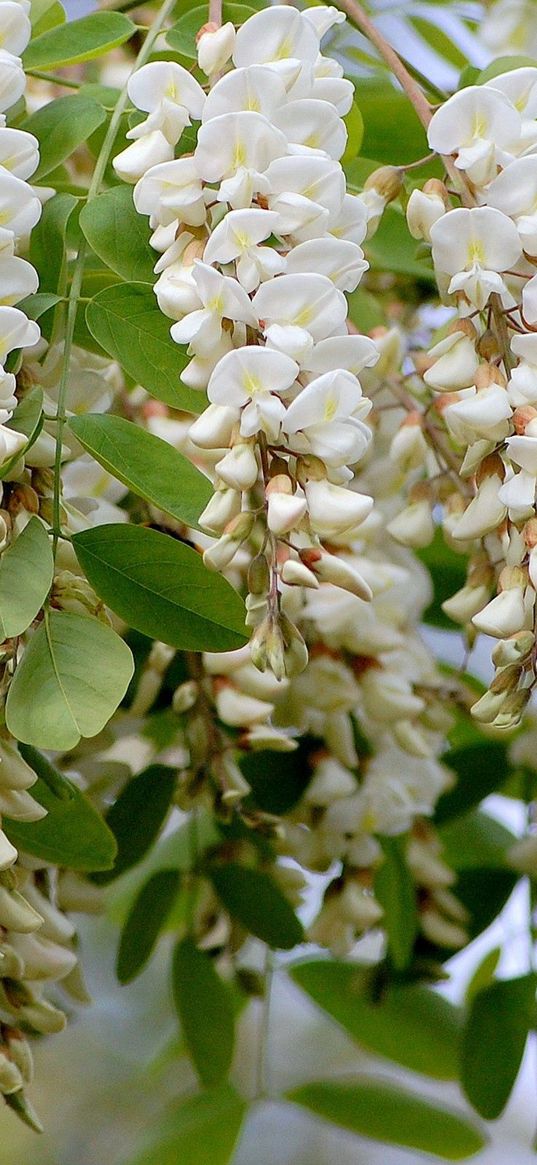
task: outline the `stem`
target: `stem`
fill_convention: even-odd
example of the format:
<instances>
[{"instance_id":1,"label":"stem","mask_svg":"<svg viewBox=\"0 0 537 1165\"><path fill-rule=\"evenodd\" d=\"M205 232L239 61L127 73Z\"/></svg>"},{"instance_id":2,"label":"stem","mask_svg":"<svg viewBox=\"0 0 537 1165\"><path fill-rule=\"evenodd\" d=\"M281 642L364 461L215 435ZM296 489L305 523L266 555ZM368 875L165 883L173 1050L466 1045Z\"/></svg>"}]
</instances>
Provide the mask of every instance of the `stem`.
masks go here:
<instances>
[{"instance_id":1,"label":"stem","mask_svg":"<svg viewBox=\"0 0 537 1165\"><path fill-rule=\"evenodd\" d=\"M423 126L427 128L432 116L431 108L421 89L407 69L396 52L377 29L357 0L337 0L337 6L347 14L351 20L365 35L375 47L409 98Z\"/></svg>"},{"instance_id":2,"label":"stem","mask_svg":"<svg viewBox=\"0 0 537 1165\"><path fill-rule=\"evenodd\" d=\"M53 84L71 89L78 90L82 87L82 82L78 82L58 75L37 69L27 69L25 71L27 75Z\"/></svg>"},{"instance_id":3,"label":"stem","mask_svg":"<svg viewBox=\"0 0 537 1165\"><path fill-rule=\"evenodd\" d=\"M209 0L209 23L213 23L220 27L222 23L222 0Z\"/></svg>"},{"instance_id":4,"label":"stem","mask_svg":"<svg viewBox=\"0 0 537 1165\"><path fill-rule=\"evenodd\" d=\"M272 990L275 969L271 950L267 948L265 956L265 991L261 1004L256 1079L256 1099L266 1098L270 1093L269 1056L270 1019Z\"/></svg>"},{"instance_id":5,"label":"stem","mask_svg":"<svg viewBox=\"0 0 537 1165\"><path fill-rule=\"evenodd\" d=\"M82 239L75 259L71 286L69 291L65 331L63 364L59 387L56 414L57 423L54 471L53 523L53 551L55 556L61 531L61 475L63 430L67 420L66 413L70 363L78 305L81 294L88 243ZM88 204L99 194L106 168L110 158L122 115L129 101L126 84L114 108L89 188L87 198ZM175 6L176 0L165 0L134 63L133 72L140 68L147 60L166 20Z\"/></svg>"}]
</instances>

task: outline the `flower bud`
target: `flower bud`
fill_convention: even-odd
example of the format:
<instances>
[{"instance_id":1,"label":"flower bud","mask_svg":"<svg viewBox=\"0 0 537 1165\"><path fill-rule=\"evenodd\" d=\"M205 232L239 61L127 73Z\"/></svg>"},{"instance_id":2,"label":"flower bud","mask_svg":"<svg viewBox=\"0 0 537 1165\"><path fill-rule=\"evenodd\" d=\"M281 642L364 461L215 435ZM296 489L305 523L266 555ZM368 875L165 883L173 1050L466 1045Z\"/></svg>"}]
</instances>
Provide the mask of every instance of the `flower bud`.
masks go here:
<instances>
[{"instance_id":1,"label":"flower bud","mask_svg":"<svg viewBox=\"0 0 537 1165\"><path fill-rule=\"evenodd\" d=\"M285 584L293 586L304 586L313 589L319 589L319 582L315 574L300 560L290 558L285 561L280 572L280 577Z\"/></svg>"},{"instance_id":2,"label":"flower bud","mask_svg":"<svg viewBox=\"0 0 537 1165\"><path fill-rule=\"evenodd\" d=\"M474 719L481 723L492 724L501 710L505 697L503 693L492 693L487 690L471 708L471 714Z\"/></svg>"},{"instance_id":3,"label":"flower bud","mask_svg":"<svg viewBox=\"0 0 537 1165\"><path fill-rule=\"evenodd\" d=\"M307 510L307 502L304 496L292 492L292 484L289 478L282 473L271 479L266 488L266 493L268 505L267 514L267 526L277 536L288 533L299 525Z\"/></svg>"},{"instance_id":4,"label":"flower bud","mask_svg":"<svg viewBox=\"0 0 537 1165\"><path fill-rule=\"evenodd\" d=\"M174 149L160 130L155 130L134 141L113 159L113 167L119 178L128 183L135 184L152 167L163 162L171 161L174 156Z\"/></svg>"},{"instance_id":5,"label":"flower bud","mask_svg":"<svg viewBox=\"0 0 537 1165\"><path fill-rule=\"evenodd\" d=\"M411 413L407 417L392 440L390 448L390 458L402 473L406 474L421 467L427 458L428 448L421 425L421 418L419 413Z\"/></svg>"},{"instance_id":6,"label":"flower bud","mask_svg":"<svg viewBox=\"0 0 537 1165\"><path fill-rule=\"evenodd\" d=\"M248 590L250 594L265 596L270 586L270 571L268 562L265 554L260 553L251 562L248 572Z\"/></svg>"},{"instance_id":7,"label":"flower bud","mask_svg":"<svg viewBox=\"0 0 537 1165\"><path fill-rule=\"evenodd\" d=\"M422 191L416 188L412 191L407 206L406 214L409 233L416 239L431 243L430 228L447 210L448 196L443 183L433 179L426 183Z\"/></svg>"},{"instance_id":8,"label":"flower bud","mask_svg":"<svg viewBox=\"0 0 537 1165\"><path fill-rule=\"evenodd\" d=\"M274 710L274 704L265 702L254 697L248 696L229 683L225 683L216 693L215 702L218 716L226 724L232 727L248 727L269 720Z\"/></svg>"},{"instance_id":9,"label":"flower bud","mask_svg":"<svg viewBox=\"0 0 537 1165\"><path fill-rule=\"evenodd\" d=\"M455 622L465 625L485 606L489 597L490 589L487 585L472 586L467 584L441 604L442 609L449 618Z\"/></svg>"},{"instance_id":10,"label":"flower bud","mask_svg":"<svg viewBox=\"0 0 537 1165\"><path fill-rule=\"evenodd\" d=\"M433 359L433 363L423 375L423 379L428 386L438 391L449 392L471 387L474 383L479 361L475 348L476 335L472 325L470 335L460 322L458 329L447 336L430 350L429 357Z\"/></svg>"},{"instance_id":11,"label":"flower bud","mask_svg":"<svg viewBox=\"0 0 537 1165\"><path fill-rule=\"evenodd\" d=\"M209 77L223 68L231 57L235 46L235 27L230 21L219 27L214 24L206 24L200 30L196 38L199 68Z\"/></svg>"},{"instance_id":12,"label":"flower bud","mask_svg":"<svg viewBox=\"0 0 537 1165\"><path fill-rule=\"evenodd\" d=\"M522 587L515 586L503 591L492 599L480 612L473 616L472 621L475 627L481 632L501 639L511 635L523 628L526 620L526 613L524 603L524 592Z\"/></svg>"},{"instance_id":13,"label":"flower bud","mask_svg":"<svg viewBox=\"0 0 537 1165\"><path fill-rule=\"evenodd\" d=\"M364 190L374 190L384 199L385 203L390 202L397 198L403 189L404 179L404 172L402 168L387 165L380 167L371 173L364 184Z\"/></svg>"},{"instance_id":14,"label":"flower bud","mask_svg":"<svg viewBox=\"0 0 537 1165\"><path fill-rule=\"evenodd\" d=\"M365 579L342 558L330 554L322 548L311 548L299 551L301 560L320 580L337 586L366 601L370 601L374 594Z\"/></svg>"},{"instance_id":15,"label":"flower bud","mask_svg":"<svg viewBox=\"0 0 537 1165\"><path fill-rule=\"evenodd\" d=\"M507 513L507 509L498 496L503 480L495 474L483 480L476 495L471 501L462 515L455 523L452 530L452 537L458 541L470 541L492 532L502 523Z\"/></svg>"},{"instance_id":16,"label":"flower bud","mask_svg":"<svg viewBox=\"0 0 537 1165\"><path fill-rule=\"evenodd\" d=\"M529 655L535 644L535 637L533 632L529 630L525 630L519 632L514 635L502 640L496 644L492 652L492 661L496 667L504 667L522 661Z\"/></svg>"},{"instance_id":17,"label":"flower bud","mask_svg":"<svg viewBox=\"0 0 537 1165\"><path fill-rule=\"evenodd\" d=\"M172 707L174 712L179 715L183 714L189 711L193 708L197 701L199 693L199 687L196 681L190 680L183 683L174 691L172 699Z\"/></svg>"},{"instance_id":18,"label":"flower bud","mask_svg":"<svg viewBox=\"0 0 537 1165\"><path fill-rule=\"evenodd\" d=\"M227 486L240 491L246 491L252 488L258 479L258 465L253 443L239 442L214 466L216 471Z\"/></svg>"},{"instance_id":19,"label":"flower bud","mask_svg":"<svg viewBox=\"0 0 537 1165\"><path fill-rule=\"evenodd\" d=\"M401 511L392 521L387 524L387 530L396 540L404 545L417 549L428 546L433 539L435 530L430 503L427 499L423 498L412 503Z\"/></svg>"},{"instance_id":20,"label":"flower bud","mask_svg":"<svg viewBox=\"0 0 537 1165\"><path fill-rule=\"evenodd\" d=\"M197 447L210 450L222 448L227 449L230 444L231 438L238 419L238 411L227 406L210 403L204 411L193 423L189 429L189 438Z\"/></svg>"},{"instance_id":21,"label":"flower bud","mask_svg":"<svg viewBox=\"0 0 537 1165\"><path fill-rule=\"evenodd\" d=\"M229 487L221 487L216 491L199 517L199 525L203 528L218 534L222 533L230 521L241 512L241 493Z\"/></svg>"},{"instance_id":22,"label":"flower bud","mask_svg":"<svg viewBox=\"0 0 537 1165\"><path fill-rule=\"evenodd\" d=\"M326 481L309 480L304 487L311 524L321 538L335 537L353 529L364 521L370 513L373 505L373 499L369 496L358 493Z\"/></svg>"}]
</instances>

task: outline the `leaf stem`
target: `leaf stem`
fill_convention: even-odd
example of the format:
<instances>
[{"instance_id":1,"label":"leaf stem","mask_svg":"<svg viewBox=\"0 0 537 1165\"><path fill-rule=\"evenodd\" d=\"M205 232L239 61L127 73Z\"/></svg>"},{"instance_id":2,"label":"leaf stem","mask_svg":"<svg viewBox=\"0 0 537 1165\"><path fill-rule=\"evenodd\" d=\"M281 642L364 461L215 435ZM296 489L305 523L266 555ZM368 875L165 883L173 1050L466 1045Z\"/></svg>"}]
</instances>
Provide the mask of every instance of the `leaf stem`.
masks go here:
<instances>
[{"instance_id":1,"label":"leaf stem","mask_svg":"<svg viewBox=\"0 0 537 1165\"><path fill-rule=\"evenodd\" d=\"M27 68L25 71L27 75L56 85L75 90L82 88L83 83L59 76L58 74L51 73L37 69Z\"/></svg>"},{"instance_id":2,"label":"leaf stem","mask_svg":"<svg viewBox=\"0 0 537 1165\"><path fill-rule=\"evenodd\" d=\"M213 23L220 27L222 23L222 0L209 0L209 23Z\"/></svg>"},{"instance_id":3,"label":"leaf stem","mask_svg":"<svg viewBox=\"0 0 537 1165\"><path fill-rule=\"evenodd\" d=\"M55 556L61 531L61 478L63 430L67 420L66 409L69 381L69 370L78 306L81 294L88 243L82 239L74 263L71 286L69 292L65 330L62 374L60 380L56 413L57 422L54 473L53 520L53 551ZM107 165L109 161L123 113L129 101L126 84L115 106L96 164L87 197L88 204L99 194ZM146 38L133 66L133 72L140 68L148 59L163 26L173 10L176 0L165 0L152 26L148 29Z\"/></svg>"}]
</instances>

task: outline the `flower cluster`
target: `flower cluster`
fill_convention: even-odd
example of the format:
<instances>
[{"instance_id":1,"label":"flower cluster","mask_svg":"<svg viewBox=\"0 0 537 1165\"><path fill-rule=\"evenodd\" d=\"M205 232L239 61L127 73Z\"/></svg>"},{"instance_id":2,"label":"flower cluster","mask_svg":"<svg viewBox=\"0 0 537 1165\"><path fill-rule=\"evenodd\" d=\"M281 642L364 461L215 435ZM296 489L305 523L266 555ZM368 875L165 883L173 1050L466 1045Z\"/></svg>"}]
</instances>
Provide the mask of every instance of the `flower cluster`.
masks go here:
<instances>
[{"instance_id":1,"label":"flower cluster","mask_svg":"<svg viewBox=\"0 0 537 1165\"><path fill-rule=\"evenodd\" d=\"M117 173L135 183L136 209L150 217L153 245L160 253L155 291L161 310L174 321L170 334L192 357L181 377L188 386L207 391L209 406L190 428L190 440L206 458L215 491L199 522L219 539L205 549L205 563L215 571L227 568L245 543L254 548L249 578L248 621L253 628L252 651L257 668L271 670L280 679L303 669L308 656L297 626L280 610L283 584L317 587L319 580L332 581L365 599L372 593L360 574L331 555L328 544L344 535L351 537L371 511L372 499L350 488L354 466L369 448L369 402L363 395L358 375L378 358L373 341L347 332L345 292L354 290L367 266L361 246L371 218L377 220L388 198L371 188L362 197L348 194L340 161L348 137L342 117L351 107L353 91L338 65L320 54L320 39L341 14L327 7L296 10L280 5L250 17L235 34L233 27L201 30L200 59L215 80L208 94L175 62L150 62L129 81L130 100L149 117L129 132L135 140L114 162ZM172 157L190 118L201 121L193 154Z\"/></svg>"},{"instance_id":2,"label":"flower cluster","mask_svg":"<svg viewBox=\"0 0 537 1165\"><path fill-rule=\"evenodd\" d=\"M432 507L440 502L445 533L451 545L470 556L466 586L443 604L447 615L469 629L470 637L481 631L499 640L492 655L497 671L490 689L474 707L476 719L509 729L519 722L535 684L536 510L537 450L537 317L535 263L537 255L537 69L527 66L497 76L485 84L466 88L453 96L433 115L428 133L430 147L444 157L462 205L453 207L445 186L434 179L411 193L406 214L412 235L431 244L433 265L442 297L457 313L440 339L416 364L428 392L425 411L410 412L392 445L392 458L412 476L410 504L390 525L390 532L401 542L416 547L425 545L433 535Z\"/></svg>"}]
</instances>

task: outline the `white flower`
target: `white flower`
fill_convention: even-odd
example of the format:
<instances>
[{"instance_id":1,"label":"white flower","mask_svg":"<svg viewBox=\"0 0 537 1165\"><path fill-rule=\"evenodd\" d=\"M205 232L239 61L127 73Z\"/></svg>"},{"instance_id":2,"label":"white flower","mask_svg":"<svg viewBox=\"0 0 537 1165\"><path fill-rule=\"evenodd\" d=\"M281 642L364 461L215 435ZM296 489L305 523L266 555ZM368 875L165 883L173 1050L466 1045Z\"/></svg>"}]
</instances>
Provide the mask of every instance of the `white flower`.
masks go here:
<instances>
[{"instance_id":1,"label":"white flower","mask_svg":"<svg viewBox=\"0 0 537 1165\"><path fill-rule=\"evenodd\" d=\"M253 65L248 67L234 70L224 75L211 89L206 99L202 117L203 123L224 114L246 111L260 113L270 121L273 115L280 106L286 103L287 97L285 87L280 77L269 67L261 65Z\"/></svg>"},{"instance_id":2,"label":"white flower","mask_svg":"<svg viewBox=\"0 0 537 1165\"><path fill-rule=\"evenodd\" d=\"M36 344L40 337L40 330L38 324L30 320L17 308L9 306L0 306L0 364L4 363L7 356L12 349L30 347Z\"/></svg>"},{"instance_id":3,"label":"white flower","mask_svg":"<svg viewBox=\"0 0 537 1165\"><path fill-rule=\"evenodd\" d=\"M513 337L511 344L512 351L519 359L519 364L513 370L507 388L509 400L513 407L530 403L534 404L537 400L537 334L517 335Z\"/></svg>"},{"instance_id":4,"label":"white flower","mask_svg":"<svg viewBox=\"0 0 537 1165\"><path fill-rule=\"evenodd\" d=\"M387 529L391 536L403 545L418 549L428 546L433 539L435 531L434 522L432 516L430 503L425 498L411 503L398 513L387 525Z\"/></svg>"},{"instance_id":5,"label":"white flower","mask_svg":"<svg viewBox=\"0 0 537 1165\"><path fill-rule=\"evenodd\" d=\"M529 325L534 325L537 321L537 276L533 276L523 287L522 292L522 307L524 319Z\"/></svg>"},{"instance_id":6,"label":"white flower","mask_svg":"<svg viewBox=\"0 0 537 1165\"><path fill-rule=\"evenodd\" d=\"M252 488L257 480L259 471L254 447L251 443L246 442L236 444L215 466L216 473L229 488L243 492Z\"/></svg>"},{"instance_id":7,"label":"white flower","mask_svg":"<svg viewBox=\"0 0 537 1165\"><path fill-rule=\"evenodd\" d=\"M39 165L39 143L32 133L8 127L3 127L0 132L0 165L22 180L28 179L32 175Z\"/></svg>"},{"instance_id":8,"label":"white flower","mask_svg":"<svg viewBox=\"0 0 537 1165\"><path fill-rule=\"evenodd\" d=\"M509 146L520 137L521 127L520 115L505 95L494 89L481 86L469 86L454 94L434 114L428 129L428 141L431 149L445 155L457 153L456 166L465 171L475 184L480 185L489 181L495 176L498 150Z\"/></svg>"},{"instance_id":9,"label":"white flower","mask_svg":"<svg viewBox=\"0 0 537 1165\"><path fill-rule=\"evenodd\" d=\"M193 277L202 307L187 314L181 321L174 324L171 329L172 338L179 344L188 344L194 353L209 357L212 349L221 340L223 319L238 321L257 327L257 320L247 295L237 281L221 274L207 264L195 261Z\"/></svg>"},{"instance_id":10,"label":"white flower","mask_svg":"<svg viewBox=\"0 0 537 1165\"><path fill-rule=\"evenodd\" d=\"M226 264L236 260L237 278L247 292L254 291L261 282L283 272L286 266L285 259L272 247L259 247L259 243L278 231L279 227L279 215L273 212L254 208L230 211L214 229L208 241L203 257L206 264L218 263Z\"/></svg>"},{"instance_id":11,"label":"white flower","mask_svg":"<svg viewBox=\"0 0 537 1165\"><path fill-rule=\"evenodd\" d=\"M230 352L219 361L209 381L208 394L210 402L242 409L240 429L243 436L251 436L260 430L264 431L271 440L276 440L285 414L285 407L278 394L287 393L294 383L299 370L297 364L284 354L273 350L252 345Z\"/></svg>"},{"instance_id":12,"label":"white flower","mask_svg":"<svg viewBox=\"0 0 537 1165\"><path fill-rule=\"evenodd\" d=\"M292 347L300 348L303 342L310 348L311 340L320 341L343 327L347 314L347 304L344 296L326 276L310 273L298 275L283 275L260 286L251 303L268 338L274 343L273 325L277 325L280 329L276 346L281 347L290 328L296 328L301 335L290 336Z\"/></svg>"},{"instance_id":13,"label":"white flower","mask_svg":"<svg viewBox=\"0 0 537 1165\"><path fill-rule=\"evenodd\" d=\"M33 192L31 187L24 181L12 174L8 170L0 171L0 221L3 227L12 231L17 238L27 236L39 220L42 210L40 201Z\"/></svg>"},{"instance_id":14,"label":"white flower","mask_svg":"<svg viewBox=\"0 0 537 1165\"><path fill-rule=\"evenodd\" d=\"M304 10L303 16L306 21L312 25L320 41L328 31L335 25L345 22L345 14L335 7L323 4L319 5L314 5Z\"/></svg>"},{"instance_id":15,"label":"white flower","mask_svg":"<svg viewBox=\"0 0 537 1165\"><path fill-rule=\"evenodd\" d=\"M4 424L0 424L0 464L4 464L4 462L10 459L26 445L27 439L24 435L13 430L6 428Z\"/></svg>"},{"instance_id":16,"label":"white flower","mask_svg":"<svg viewBox=\"0 0 537 1165\"><path fill-rule=\"evenodd\" d=\"M211 403L204 411L192 424L189 429L189 439L200 448L209 449L228 448L233 430L239 419L239 411L227 402L223 404Z\"/></svg>"},{"instance_id":17,"label":"white flower","mask_svg":"<svg viewBox=\"0 0 537 1165\"><path fill-rule=\"evenodd\" d=\"M278 212L280 220L279 230L281 234L294 236L297 241L315 238L324 233L332 222L336 221L342 207L345 193L345 177L340 165L327 158L313 155L300 157L281 157L273 161L266 171L265 177L269 188L267 198L270 209Z\"/></svg>"},{"instance_id":18,"label":"white flower","mask_svg":"<svg viewBox=\"0 0 537 1165\"><path fill-rule=\"evenodd\" d=\"M308 511L311 525L320 537L329 539L352 530L363 522L370 513L373 505L372 498L333 484L327 481L318 481L310 480L305 484L304 489L308 504Z\"/></svg>"},{"instance_id":19,"label":"white flower","mask_svg":"<svg viewBox=\"0 0 537 1165\"><path fill-rule=\"evenodd\" d=\"M363 398L358 380L351 374L339 368L315 378L295 399L288 408L283 421L283 429L291 438L291 446L299 452L310 452L319 457L328 465L339 466L358 461L366 450L371 438L371 432L363 422L371 407L370 401Z\"/></svg>"},{"instance_id":20,"label":"white flower","mask_svg":"<svg viewBox=\"0 0 537 1165\"><path fill-rule=\"evenodd\" d=\"M441 392L458 390L472 386L475 381L475 374L479 365L479 358L477 354L474 341L462 331L453 331L429 350L429 357L433 358L433 364L422 376L427 385Z\"/></svg>"},{"instance_id":21,"label":"white flower","mask_svg":"<svg viewBox=\"0 0 537 1165\"><path fill-rule=\"evenodd\" d=\"M522 587L510 587L496 596L479 612L473 616L472 621L477 630L497 638L503 638L515 633L526 625L526 615L524 601L524 593Z\"/></svg>"},{"instance_id":22,"label":"white flower","mask_svg":"<svg viewBox=\"0 0 537 1165\"><path fill-rule=\"evenodd\" d=\"M432 226L431 231L433 262L437 271L452 276L448 289L450 294L461 290L476 308L483 310L492 292L498 293L504 298L508 295L505 285L499 273L507 270L520 259L521 247L516 228L509 218L493 208L480 207L471 209L461 208L450 211Z\"/></svg>"},{"instance_id":23,"label":"white flower","mask_svg":"<svg viewBox=\"0 0 537 1165\"><path fill-rule=\"evenodd\" d=\"M507 512L505 504L500 500L499 493L502 483L498 474L492 474L483 480L476 495L471 501L463 514L455 523L452 530L453 537L458 540L465 541L481 537L495 530L503 521Z\"/></svg>"},{"instance_id":24,"label":"white flower","mask_svg":"<svg viewBox=\"0 0 537 1165\"><path fill-rule=\"evenodd\" d=\"M363 274L370 267L360 246L352 242L328 236L324 238L309 240L301 243L290 251L287 257L286 270L288 274L306 273L311 271L328 276L339 290L350 292L355 290Z\"/></svg>"},{"instance_id":25,"label":"white flower","mask_svg":"<svg viewBox=\"0 0 537 1165\"><path fill-rule=\"evenodd\" d=\"M233 52L235 44L235 27L230 21L217 28L209 28L203 32L197 41L198 64L200 69L209 77L218 72L226 65Z\"/></svg>"},{"instance_id":26,"label":"white flower","mask_svg":"<svg viewBox=\"0 0 537 1165\"><path fill-rule=\"evenodd\" d=\"M26 79L21 60L4 49L0 49L0 113L3 113L12 106L23 96L26 85Z\"/></svg>"},{"instance_id":27,"label":"white flower","mask_svg":"<svg viewBox=\"0 0 537 1165\"><path fill-rule=\"evenodd\" d=\"M293 493L290 479L284 474L272 478L267 487L266 492L268 506L267 511L267 527L278 537L288 533L299 525L307 510L307 501L302 493Z\"/></svg>"},{"instance_id":28,"label":"white flower","mask_svg":"<svg viewBox=\"0 0 537 1165\"><path fill-rule=\"evenodd\" d=\"M329 230L331 234L340 239L346 239L359 245L367 237L374 233L384 209L386 201L372 189L360 195L345 194L338 214L329 224ZM371 208L371 200L375 201L375 208Z\"/></svg>"},{"instance_id":29,"label":"white flower","mask_svg":"<svg viewBox=\"0 0 537 1165\"><path fill-rule=\"evenodd\" d=\"M500 503L507 507L511 520L515 522L527 519L533 515L537 485L537 478L526 470L521 470L506 479L498 492L498 496Z\"/></svg>"},{"instance_id":30,"label":"white flower","mask_svg":"<svg viewBox=\"0 0 537 1165\"><path fill-rule=\"evenodd\" d=\"M174 151L173 147L160 130L155 130L134 141L113 159L113 167L119 178L126 182L134 184L151 168L173 159Z\"/></svg>"},{"instance_id":31,"label":"white flower","mask_svg":"<svg viewBox=\"0 0 537 1165\"><path fill-rule=\"evenodd\" d=\"M495 442L502 440L508 433L512 409L505 389L495 383L478 391L471 388L460 394L460 398L445 409L444 416L449 429L457 442L469 444L480 438Z\"/></svg>"},{"instance_id":32,"label":"white flower","mask_svg":"<svg viewBox=\"0 0 537 1165\"><path fill-rule=\"evenodd\" d=\"M378 349L374 341L365 336L347 334L324 339L315 344L301 365L306 371L318 374L331 371L335 368L343 368L357 377L363 369L374 366L379 358Z\"/></svg>"},{"instance_id":33,"label":"white flower","mask_svg":"<svg viewBox=\"0 0 537 1165\"><path fill-rule=\"evenodd\" d=\"M513 220L518 231L523 250L531 256L537 255L537 156L528 156L516 160L506 167L490 185L487 191L487 204L498 209Z\"/></svg>"},{"instance_id":34,"label":"white flower","mask_svg":"<svg viewBox=\"0 0 537 1165\"><path fill-rule=\"evenodd\" d=\"M152 227L157 224L166 225L178 219L192 226L202 226L206 217L206 210L202 187L194 162L192 158L181 158L152 165L145 169L134 190L134 204L139 213L149 215Z\"/></svg>"},{"instance_id":35,"label":"white flower","mask_svg":"<svg viewBox=\"0 0 537 1165\"><path fill-rule=\"evenodd\" d=\"M130 99L137 108L151 115L146 121L129 132L126 137L138 138L149 131L160 130L173 146L177 143L185 126L190 124L190 118L201 119L205 98L203 89L187 70L174 61L152 61L133 73L129 80L127 88Z\"/></svg>"},{"instance_id":36,"label":"white flower","mask_svg":"<svg viewBox=\"0 0 537 1165\"><path fill-rule=\"evenodd\" d=\"M4 0L0 5L0 48L5 52L14 54L16 57L24 51L31 37L32 30L30 19L19 3L14 0Z\"/></svg>"},{"instance_id":37,"label":"white flower","mask_svg":"<svg viewBox=\"0 0 537 1165\"><path fill-rule=\"evenodd\" d=\"M416 188L411 193L406 210L407 224L412 237L419 240L431 241L430 230L434 223L446 213L446 206L444 200L438 193L430 192Z\"/></svg>"},{"instance_id":38,"label":"white flower","mask_svg":"<svg viewBox=\"0 0 537 1165\"><path fill-rule=\"evenodd\" d=\"M15 256L4 256L0 253L0 304L9 305L16 303L27 296L36 292L39 284L37 273L33 266L26 261Z\"/></svg>"},{"instance_id":39,"label":"white flower","mask_svg":"<svg viewBox=\"0 0 537 1165\"><path fill-rule=\"evenodd\" d=\"M278 65L289 60L314 65L319 53L319 37L312 25L296 8L278 5L257 13L246 21L238 30L233 55L234 64L238 67L255 64L272 63Z\"/></svg>"},{"instance_id":40,"label":"white flower","mask_svg":"<svg viewBox=\"0 0 537 1165\"><path fill-rule=\"evenodd\" d=\"M309 151L321 151L336 161L344 154L347 141L347 131L345 125L332 105L325 101L309 98L290 102L273 115L274 124L278 126L286 136L292 152Z\"/></svg>"},{"instance_id":41,"label":"white flower","mask_svg":"<svg viewBox=\"0 0 537 1165\"><path fill-rule=\"evenodd\" d=\"M264 172L273 160L287 153L287 143L284 135L263 116L251 111L220 115L205 123L200 128L194 158L198 176L206 182L221 183L217 197L221 201L228 201L234 210L249 206L255 193L268 194L270 188Z\"/></svg>"}]
</instances>

